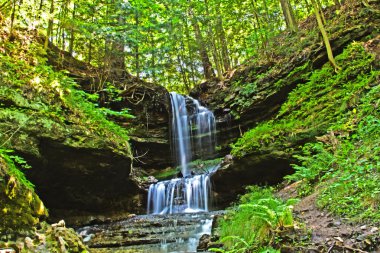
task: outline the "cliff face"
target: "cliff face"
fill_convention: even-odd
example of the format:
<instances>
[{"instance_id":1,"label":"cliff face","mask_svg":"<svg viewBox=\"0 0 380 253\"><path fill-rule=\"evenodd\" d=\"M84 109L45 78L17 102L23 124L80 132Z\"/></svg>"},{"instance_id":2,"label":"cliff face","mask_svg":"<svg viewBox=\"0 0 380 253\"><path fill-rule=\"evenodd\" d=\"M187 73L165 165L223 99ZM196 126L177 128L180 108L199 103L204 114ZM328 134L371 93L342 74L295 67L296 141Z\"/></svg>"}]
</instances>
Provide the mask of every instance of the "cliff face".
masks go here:
<instances>
[{"instance_id":1,"label":"cliff face","mask_svg":"<svg viewBox=\"0 0 380 253\"><path fill-rule=\"evenodd\" d=\"M135 158L133 166L142 168L148 172L161 169L173 165L170 148L170 131L169 126L171 110L169 93L164 87L154 84L139 81L129 86L124 90L122 90L119 96L119 101L111 100L108 106L115 110L121 110L128 107L135 118L126 123L115 118L115 120L118 124L128 129L132 129L130 132L130 141L132 148L133 155Z\"/></svg>"},{"instance_id":2,"label":"cliff face","mask_svg":"<svg viewBox=\"0 0 380 253\"><path fill-rule=\"evenodd\" d=\"M301 24L301 31L296 34L285 33L275 39L273 43L263 50L263 54L235 70L226 74L226 80L212 80L202 83L192 91L191 95L201 101L215 111L218 122L218 142L224 155L230 151L229 144L234 142L248 130L258 128L253 135L245 137L245 141L253 140L252 146L234 148L238 152L232 152L235 156L224 169L218 171L214 177L216 189L216 194L222 206L235 198L236 194L243 193L245 185L254 184L272 184L281 182L284 175L291 173L292 155L299 153L299 146L310 141L315 141L315 137L325 134L329 126L330 121L326 120L324 124L312 126L305 130L300 131L289 124L287 130L283 130L279 133L265 131L265 125L275 123L291 114L291 110L286 110L281 108L292 91L309 83L314 71L321 69L328 62L326 50L319 35L315 20L313 16ZM379 1L373 1L370 8L358 3L350 2L343 6L339 14L333 19L332 10L326 10L325 15L329 21L326 27L328 31L334 55L340 55L346 47L354 41L365 41L378 34L380 18L375 9L379 7ZM331 106L322 100L318 107L327 120L332 116L322 108ZM360 71L347 76L348 80L354 80L360 76ZM333 71L330 76L320 80L325 83L331 77L331 83L335 82ZM321 84L320 91L316 90L316 94L323 95L323 88ZM337 109L344 101L335 101ZM299 111L299 105L291 109ZM283 138L289 134L293 137ZM350 62L344 62L344 67ZM223 189L232 189L227 192Z\"/></svg>"},{"instance_id":3,"label":"cliff face","mask_svg":"<svg viewBox=\"0 0 380 253\"><path fill-rule=\"evenodd\" d=\"M51 45L47 55L49 62L55 69L67 71L69 76L73 78L80 86L80 88L90 93L94 93L99 95L98 103L100 107L109 108L116 111L128 110L134 117L127 120L125 118L114 116L108 118L129 131L130 142L134 159L133 164L135 171L141 176L153 173L173 165L170 147L170 131L169 126L171 110L169 93L164 87L157 84L145 82L127 73L124 77L113 75L105 70L99 69L77 60L67 53L62 51ZM115 88L114 90L101 88L105 82L112 83Z\"/></svg>"},{"instance_id":4,"label":"cliff face","mask_svg":"<svg viewBox=\"0 0 380 253\"><path fill-rule=\"evenodd\" d=\"M12 41L8 41L6 31L2 32L0 63L1 74L0 79L0 141L2 148L10 149L23 158L33 167L26 172L28 179L36 185L36 191L49 209L52 216L59 218L67 218L73 210L78 213L93 214L106 213L114 209L126 212L142 211L143 193L131 174L133 157L129 143L128 131L106 119L103 113L86 100L86 94L76 89L73 80L62 73L54 70L46 63L44 52L41 47L28 32L16 32Z\"/></svg>"}]
</instances>

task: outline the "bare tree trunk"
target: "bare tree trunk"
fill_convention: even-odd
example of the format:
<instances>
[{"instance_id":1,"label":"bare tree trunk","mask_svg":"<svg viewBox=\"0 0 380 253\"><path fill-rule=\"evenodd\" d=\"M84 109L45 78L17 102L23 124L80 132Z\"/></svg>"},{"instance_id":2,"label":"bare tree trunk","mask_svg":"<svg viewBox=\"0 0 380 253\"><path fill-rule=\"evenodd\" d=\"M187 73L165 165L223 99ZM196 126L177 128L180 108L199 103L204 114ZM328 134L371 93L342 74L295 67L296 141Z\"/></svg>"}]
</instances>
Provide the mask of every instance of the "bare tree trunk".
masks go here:
<instances>
[{"instance_id":1,"label":"bare tree trunk","mask_svg":"<svg viewBox=\"0 0 380 253\"><path fill-rule=\"evenodd\" d=\"M137 78L140 78L140 67L139 50L139 46L137 42L135 45L135 69ZM135 12L135 25L137 33L135 34L138 34L139 20L139 15L137 9ZM137 37L136 40L137 41L138 41Z\"/></svg>"},{"instance_id":2,"label":"bare tree trunk","mask_svg":"<svg viewBox=\"0 0 380 253\"><path fill-rule=\"evenodd\" d=\"M90 65L92 58L92 41L91 38L89 42L88 55L88 62Z\"/></svg>"},{"instance_id":3,"label":"bare tree trunk","mask_svg":"<svg viewBox=\"0 0 380 253\"><path fill-rule=\"evenodd\" d=\"M323 12L322 7L320 0L313 0L312 1L313 4L313 1L315 1L317 7L319 12L319 14L321 18L322 22L325 26L326 22L326 20Z\"/></svg>"},{"instance_id":4,"label":"bare tree trunk","mask_svg":"<svg viewBox=\"0 0 380 253\"><path fill-rule=\"evenodd\" d=\"M286 22L287 28L293 32L297 32L298 30L298 26L296 21L295 18L292 7L289 2L289 0L280 0L281 5L284 17Z\"/></svg>"},{"instance_id":5,"label":"bare tree trunk","mask_svg":"<svg viewBox=\"0 0 380 253\"><path fill-rule=\"evenodd\" d=\"M186 39L188 43L187 44L189 59L190 65L190 69L191 79L194 86L196 83L195 73L194 62L194 58L193 51L191 47L191 42L190 44L191 38L189 28L187 24L188 24L188 20L186 19L184 20L185 26L185 31Z\"/></svg>"},{"instance_id":6,"label":"bare tree trunk","mask_svg":"<svg viewBox=\"0 0 380 253\"><path fill-rule=\"evenodd\" d=\"M12 36L13 32L14 23L16 10L16 1L18 0L13 0L12 10L11 19L10 32L10 36Z\"/></svg>"},{"instance_id":7,"label":"bare tree trunk","mask_svg":"<svg viewBox=\"0 0 380 253\"><path fill-rule=\"evenodd\" d=\"M210 79L215 76L214 75L214 74L210 60L206 50L204 41L201 32L199 25L193 14L193 12L191 6L189 10L189 14L194 29L195 37L197 43L198 51L199 51L203 67L205 79Z\"/></svg>"},{"instance_id":8,"label":"bare tree trunk","mask_svg":"<svg viewBox=\"0 0 380 253\"><path fill-rule=\"evenodd\" d=\"M221 65L221 61L218 55L214 33L212 27L213 25L209 23L207 23L209 39L208 37L209 42L210 40L212 54L213 56L215 66L217 70L217 74L218 78L222 79L223 77L223 71ZM206 12L207 17L210 17L208 2L208 0L204 0L205 4Z\"/></svg>"},{"instance_id":9,"label":"bare tree trunk","mask_svg":"<svg viewBox=\"0 0 380 253\"><path fill-rule=\"evenodd\" d=\"M54 19L53 20L54 8L54 0L51 0L51 2L49 14L50 15L49 18L48 24L46 37L45 39L44 48L46 49L48 48L49 38L51 35L53 29L53 25Z\"/></svg>"},{"instance_id":10,"label":"bare tree trunk","mask_svg":"<svg viewBox=\"0 0 380 253\"><path fill-rule=\"evenodd\" d=\"M310 12L311 14L312 8L309 3L308 0L304 0L305 6L309 14Z\"/></svg>"},{"instance_id":11,"label":"bare tree trunk","mask_svg":"<svg viewBox=\"0 0 380 253\"><path fill-rule=\"evenodd\" d=\"M334 0L334 4L338 7L342 6L341 5L339 0Z\"/></svg>"},{"instance_id":12,"label":"bare tree trunk","mask_svg":"<svg viewBox=\"0 0 380 253\"><path fill-rule=\"evenodd\" d=\"M340 70L341 68L336 64L331 47L328 36L323 24L321 16L320 17L318 6L315 0L311 0L312 2L312 3L316 17L319 29L322 35L323 39L327 52L328 58L331 64L334 68L336 72Z\"/></svg>"},{"instance_id":13,"label":"bare tree trunk","mask_svg":"<svg viewBox=\"0 0 380 253\"><path fill-rule=\"evenodd\" d=\"M252 0L251 3L253 8L254 16L256 21L257 27L259 31L260 38L261 40L262 48L265 48L266 43L267 39L267 37L263 35L263 33L261 31L261 23L259 17L259 16L256 5L254 0Z\"/></svg>"},{"instance_id":14,"label":"bare tree trunk","mask_svg":"<svg viewBox=\"0 0 380 253\"><path fill-rule=\"evenodd\" d=\"M224 29L223 24L223 22L220 10L220 0L216 9L217 11L217 32L221 47L222 60L223 62L224 70L226 71L230 70L231 66L230 58L229 55L228 50L228 46Z\"/></svg>"},{"instance_id":15,"label":"bare tree trunk","mask_svg":"<svg viewBox=\"0 0 380 253\"><path fill-rule=\"evenodd\" d=\"M73 53L75 37L74 27L72 26L71 25L70 32L70 36L69 47L69 51L70 55L73 55ZM76 5L74 2L74 5L72 13L72 18L74 21L75 17Z\"/></svg>"}]
</instances>

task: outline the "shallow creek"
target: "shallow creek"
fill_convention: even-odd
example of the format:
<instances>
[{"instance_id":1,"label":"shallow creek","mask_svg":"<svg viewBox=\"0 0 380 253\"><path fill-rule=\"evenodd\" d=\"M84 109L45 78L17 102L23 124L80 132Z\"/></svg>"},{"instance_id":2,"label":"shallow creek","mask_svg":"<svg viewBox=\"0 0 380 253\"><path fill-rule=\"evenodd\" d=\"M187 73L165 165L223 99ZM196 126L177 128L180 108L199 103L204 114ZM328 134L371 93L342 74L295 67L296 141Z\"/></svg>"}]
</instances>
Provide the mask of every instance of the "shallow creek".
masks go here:
<instances>
[{"instance_id":1,"label":"shallow creek","mask_svg":"<svg viewBox=\"0 0 380 253\"><path fill-rule=\"evenodd\" d=\"M83 236L85 242L91 248L91 252L143 252L156 253L179 252L196 252L200 237L204 234L210 234L211 232L213 217L221 211L214 212L192 213L188 213L161 215L140 215L124 220L108 223L93 225L84 227L77 230L78 233Z\"/></svg>"}]
</instances>

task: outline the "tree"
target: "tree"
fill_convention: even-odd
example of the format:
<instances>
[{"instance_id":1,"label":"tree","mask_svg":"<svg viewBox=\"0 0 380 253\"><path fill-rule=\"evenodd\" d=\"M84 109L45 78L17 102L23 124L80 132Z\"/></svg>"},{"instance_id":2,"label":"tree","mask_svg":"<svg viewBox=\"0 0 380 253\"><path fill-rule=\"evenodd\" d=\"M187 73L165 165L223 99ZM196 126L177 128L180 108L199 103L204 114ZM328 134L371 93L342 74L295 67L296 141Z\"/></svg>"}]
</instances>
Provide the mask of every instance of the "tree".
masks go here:
<instances>
[{"instance_id":1,"label":"tree","mask_svg":"<svg viewBox=\"0 0 380 253\"><path fill-rule=\"evenodd\" d=\"M289 2L289 0L280 0L281 5L283 14L284 15L287 27L287 28L293 32L297 32L298 30L298 26L296 21L295 18L292 7Z\"/></svg>"},{"instance_id":2,"label":"tree","mask_svg":"<svg viewBox=\"0 0 380 253\"><path fill-rule=\"evenodd\" d=\"M319 29L322 35L323 39L326 49L328 57L329 60L332 66L334 67L335 71L339 71L341 68L336 64L331 47L327 33L324 27L322 19L319 13L319 10L316 0L311 0L313 5L314 11L317 21Z\"/></svg>"},{"instance_id":3,"label":"tree","mask_svg":"<svg viewBox=\"0 0 380 253\"><path fill-rule=\"evenodd\" d=\"M54 0L50 0L50 7L49 16L48 25L46 33L45 43L44 44L44 48L47 49L50 37L52 34L54 18Z\"/></svg>"},{"instance_id":4,"label":"tree","mask_svg":"<svg viewBox=\"0 0 380 253\"><path fill-rule=\"evenodd\" d=\"M190 5L189 8L189 16L191 20L194 29L195 37L198 49L202 63L204 73L204 77L207 79L212 79L210 78L214 77L214 73L207 51L205 45L206 45L204 40L197 20L195 16L194 17L193 9L191 5L192 4L189 0Z\"/></svg>"}]
</instances>

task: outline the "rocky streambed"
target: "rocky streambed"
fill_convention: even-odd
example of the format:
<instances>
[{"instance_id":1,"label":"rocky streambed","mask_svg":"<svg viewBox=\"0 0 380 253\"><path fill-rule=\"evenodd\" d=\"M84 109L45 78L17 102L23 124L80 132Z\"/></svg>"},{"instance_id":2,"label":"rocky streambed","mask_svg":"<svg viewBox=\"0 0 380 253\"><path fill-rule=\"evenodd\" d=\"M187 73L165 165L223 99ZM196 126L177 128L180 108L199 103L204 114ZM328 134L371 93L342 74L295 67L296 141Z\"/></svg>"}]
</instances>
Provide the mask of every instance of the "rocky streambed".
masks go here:
<instances>
[{"instance_id":1,"label":"rocky streambed","mask_svg":"<svg viewBox=\"0 0 380 253\"><path fill-rule=\"evenodd\" d=\"M152 253L181 252L197 252L198 243L202 235L211 233L213 218L222 211L215 211L213 212L173 214L169 215L141 215L118 221L111 221L100 224L95 224L77 229L77 232L84 238L84 242L91 248L91 252L148 252Z\"/></svg>"}]
</instances>

